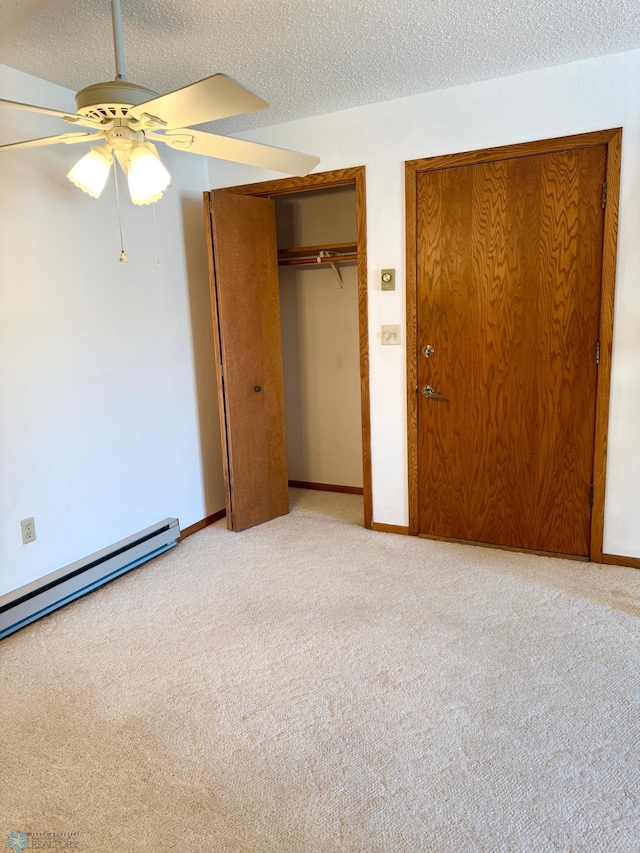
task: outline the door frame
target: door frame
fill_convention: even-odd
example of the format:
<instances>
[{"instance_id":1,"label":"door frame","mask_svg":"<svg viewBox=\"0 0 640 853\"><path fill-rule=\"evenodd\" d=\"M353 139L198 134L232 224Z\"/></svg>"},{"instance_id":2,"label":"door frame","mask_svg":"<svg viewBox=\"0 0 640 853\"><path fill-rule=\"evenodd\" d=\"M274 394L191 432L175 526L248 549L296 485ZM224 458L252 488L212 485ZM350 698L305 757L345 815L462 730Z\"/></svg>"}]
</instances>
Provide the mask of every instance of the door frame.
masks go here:
<instances>
[{"instance_id":1,"label":"door frame","mask_svg":"<svg viewBox=\"0 0 640 853\"><path fill-rule=\"evenodd\" d=\"M408 469L409 513L409 534L419 534L418 509L418 416L417 378L418 352L417 329L417 244L418 228L417 189L418 175L424 172L603 145L606 149L606 204L604 210L600 315L599 322L600 358L596 387L596 405L593 471L593 502L592 506L589 560L602 563L605 499L606 463L611 369L620 176L622 127L583 134L414 160L405 162L406 216L406 300Z\"/></svg>"},{"instance_id":2,"label":"door frame","mask_svg":"<svg viewBox=\"0 0 640 853\"><path fill-rule=\"evenodd\" d=\"M355 186L356 198L357 250L358 255L357 266L359 331L361 412L363 479L364 524L366 529L372 529L372 488L369 377L368 311L366 235L366 200L365 167L360 166L311 174L305 177L294 177L223 188L231 192L262 197L274 197L294 193L345 186Z\"/></svg>"}]
</instances>

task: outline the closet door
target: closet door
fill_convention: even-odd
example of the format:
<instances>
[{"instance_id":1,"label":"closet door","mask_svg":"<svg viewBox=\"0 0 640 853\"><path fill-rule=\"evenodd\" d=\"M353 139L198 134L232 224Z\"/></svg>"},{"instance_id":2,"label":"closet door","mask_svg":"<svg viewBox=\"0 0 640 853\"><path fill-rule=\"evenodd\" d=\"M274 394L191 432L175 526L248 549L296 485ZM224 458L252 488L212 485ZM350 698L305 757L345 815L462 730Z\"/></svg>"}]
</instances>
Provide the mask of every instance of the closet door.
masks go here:
<instances>
[{"instance_id":1,"label":"closet door","mask_svg":"<svg viewBox=\"0 0 640 853\"><path fill-rule=\"evenodd\" d=\"M210 280L217 367L220 417L225 471L227 526L233 530L240 530L289 512L288 496L278 272L274 208L272 200L236 194L222 190L209 193L207 224L210 238Z\"/></svg>"}]
</instances>

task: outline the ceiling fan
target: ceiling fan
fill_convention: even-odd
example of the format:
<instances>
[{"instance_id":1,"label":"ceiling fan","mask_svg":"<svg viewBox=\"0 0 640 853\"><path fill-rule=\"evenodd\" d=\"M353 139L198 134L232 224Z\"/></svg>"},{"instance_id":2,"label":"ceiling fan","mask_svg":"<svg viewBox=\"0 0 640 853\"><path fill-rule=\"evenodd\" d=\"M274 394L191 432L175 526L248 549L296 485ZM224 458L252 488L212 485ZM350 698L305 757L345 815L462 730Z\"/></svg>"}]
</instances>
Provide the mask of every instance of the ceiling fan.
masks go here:
<instances>
[{"instance_id":1,"label":"ceiling fan","mask_svg":"<svg viewBox=\"0 0 640 853\"><path fill-rule=\"evenodd\" d=\"M67 177L84 191L97 198L105 187L114 158L127 176L131 198L134 204L148 204L158 200L172 181L159 157L154 142L161 142L177 150L261 167L299 176L306 175L319 161L318 157L256 143L195 130L192 126L268 107L268 103L227 75L216 74L162 96L142 86L128 82L125 75L120 0L111 0L116 72L115 80L88 86L76 94L77 112L73 114L34 105L0 99L0 106L52 115L86 130L2 145L0 149L30 148L60 143L68 144L100 142L72 168Z\"/></svg>"}]
</instances>

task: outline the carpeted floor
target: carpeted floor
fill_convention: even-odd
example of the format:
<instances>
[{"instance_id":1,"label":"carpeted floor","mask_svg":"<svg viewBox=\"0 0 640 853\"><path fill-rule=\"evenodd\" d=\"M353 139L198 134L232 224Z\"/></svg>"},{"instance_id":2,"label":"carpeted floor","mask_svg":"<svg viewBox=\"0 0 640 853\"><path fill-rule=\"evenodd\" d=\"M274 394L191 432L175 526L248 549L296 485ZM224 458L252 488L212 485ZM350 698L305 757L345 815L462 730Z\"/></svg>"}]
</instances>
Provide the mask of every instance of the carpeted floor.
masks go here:
<instances>
[{"instance_id":1,"label":"carpeted floor","mask_svg":"<svg viewBox=\"0 0 640 853\"><path fill-rule=\"evenodd\" d=\"M383 853L466 853L472 851L631 853L640 850L640 629L640 572L370 532L361 525L361 497L292 490L292 514L239 534L228 533L222 521L190 537L171 552L0 643L2 698L0 705L0 847L12 832L66 833L82 851L206 851L210 853ZM32 848L62 849L63 836L32 836Z\"/></svg>"}]
</instances>

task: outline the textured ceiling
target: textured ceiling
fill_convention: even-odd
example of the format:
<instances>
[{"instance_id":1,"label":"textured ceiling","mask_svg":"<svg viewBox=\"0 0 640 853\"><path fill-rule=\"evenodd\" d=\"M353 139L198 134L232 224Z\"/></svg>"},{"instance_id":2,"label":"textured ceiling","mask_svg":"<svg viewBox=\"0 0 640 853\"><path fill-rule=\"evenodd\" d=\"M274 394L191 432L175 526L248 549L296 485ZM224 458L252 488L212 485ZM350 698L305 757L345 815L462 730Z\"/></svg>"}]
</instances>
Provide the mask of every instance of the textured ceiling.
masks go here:
<instances>
[{"instance_id":1,"label":"textured ceiling","mask_svg":"<svg viewBox=\"0 0 640 853\"><path fill-rule=\"evenodd\" d=\"M122 0L125 60L128 79L162 93L223 70L271 102L270 108L254 114L218 122L209 129L233 132L527 70L640 47L640 0L262 0ZM109 0L0 0L0 62L75 90L115 76Z\"/></svg>"}]
</instances>

